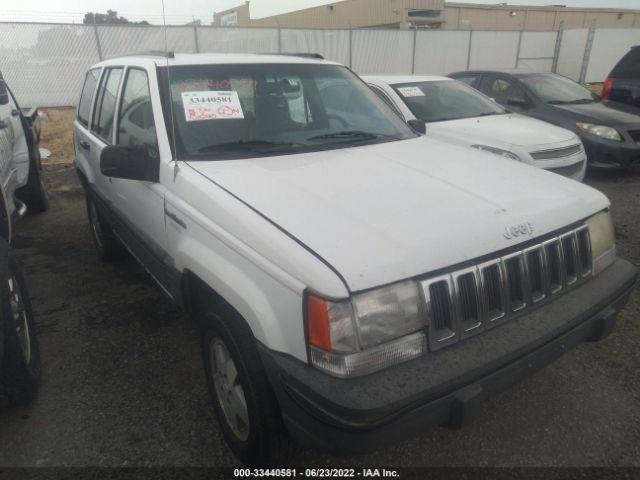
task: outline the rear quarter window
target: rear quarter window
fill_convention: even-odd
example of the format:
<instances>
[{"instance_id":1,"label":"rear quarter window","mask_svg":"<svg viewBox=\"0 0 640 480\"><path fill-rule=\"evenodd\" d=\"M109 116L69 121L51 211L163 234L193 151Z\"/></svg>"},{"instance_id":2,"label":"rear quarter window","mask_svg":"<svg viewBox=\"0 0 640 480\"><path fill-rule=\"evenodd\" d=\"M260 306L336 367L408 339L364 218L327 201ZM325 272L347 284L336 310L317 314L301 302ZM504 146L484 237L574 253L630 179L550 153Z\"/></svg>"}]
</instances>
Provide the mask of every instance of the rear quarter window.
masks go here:
<instances>
[{"instance_id":1,"label":"rear quarter window","mask_svg":"<svg viewBox=\"0 0 640 480\"><path fill-rule=\"evenodd\" d=\"M640 48L633 48L622 58L614 68L611 74L612 77L616 78L640 78Z\"/></svg>"},{"instance_id":2,"label":"rear quarter window","mask_svg":"<svg viewBox=\"0 0 640 480\"><path fill-rule=\"evenodd\" d=\"M92 102L95 90L100 74L100 69L96 68L91 70L87 73L78 108L77 117L78 121L86 127L87 126Z\"/></svg>"}]
</instances>

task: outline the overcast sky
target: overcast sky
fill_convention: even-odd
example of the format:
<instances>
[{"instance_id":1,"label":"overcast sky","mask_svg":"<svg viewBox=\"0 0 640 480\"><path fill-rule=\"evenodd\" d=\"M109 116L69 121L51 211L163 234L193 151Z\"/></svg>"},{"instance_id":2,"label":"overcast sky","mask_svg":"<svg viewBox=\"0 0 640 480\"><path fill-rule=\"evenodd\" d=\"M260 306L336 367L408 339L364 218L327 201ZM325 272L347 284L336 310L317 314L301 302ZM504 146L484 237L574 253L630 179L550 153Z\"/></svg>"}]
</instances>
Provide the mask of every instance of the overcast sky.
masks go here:
<instances>
[{"instance_id":1,"label":"overcast sky","mask_svg":"<svg viewBox=\"0 0 640 480\"><path fill-rule=\"evenodd\" d=\"M84 13L88 11L104 12L108 9L116 10L121 15L133 20L145 19L153 23L162 23L162 0L22 0L15 2L0 0L4 4L0 12L0 20L9 21L81 22ZM219 11L242 4L242 0L165 0L167 23L178 24L187 22L195 18L209 24L214 11ZM256 18L334 2L323 0L251 0L251 16ZM609 8L631 8L640 9L640 0L549 0L545 1L527 0L510 0L510 4L542 5L563 4L570 6L604 7ZM467 3L498 3L498 0L455 0Z\"/></svg>"}]
</instances>

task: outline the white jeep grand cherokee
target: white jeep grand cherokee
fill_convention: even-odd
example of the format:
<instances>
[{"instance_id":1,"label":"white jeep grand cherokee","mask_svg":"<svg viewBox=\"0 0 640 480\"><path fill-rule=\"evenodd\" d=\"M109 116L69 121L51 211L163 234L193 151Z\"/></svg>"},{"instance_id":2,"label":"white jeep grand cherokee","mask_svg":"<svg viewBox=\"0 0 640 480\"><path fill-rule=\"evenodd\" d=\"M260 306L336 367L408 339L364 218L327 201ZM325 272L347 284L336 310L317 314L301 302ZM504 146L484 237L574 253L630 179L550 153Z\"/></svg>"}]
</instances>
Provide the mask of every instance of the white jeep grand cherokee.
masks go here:
<instances>
[{"instance_id":1,"label":"white jeep grand cherokee","mask_svg":"<svg viewBox=\"0 0 640 480\"><path fill-rule=\"evenodd\" d=\"M636 281L636 268L617 257L608 200L597 191L554 174L417 135L351 71L339 64L307 58L255 55L169 55L131 56L104 61L88 71L75 122L76 167L86 191L91 232L100 255L111 259L126 246L171 298L190 312L203 327L203 359L213 403L229 445L245 463L263 464L281 461L291 436L302 443L341 451L370 449L438 424L459 427L477 415L482 399L540 368L582 342L602 339L610 332Z\"/></svg>"}]
</instances>

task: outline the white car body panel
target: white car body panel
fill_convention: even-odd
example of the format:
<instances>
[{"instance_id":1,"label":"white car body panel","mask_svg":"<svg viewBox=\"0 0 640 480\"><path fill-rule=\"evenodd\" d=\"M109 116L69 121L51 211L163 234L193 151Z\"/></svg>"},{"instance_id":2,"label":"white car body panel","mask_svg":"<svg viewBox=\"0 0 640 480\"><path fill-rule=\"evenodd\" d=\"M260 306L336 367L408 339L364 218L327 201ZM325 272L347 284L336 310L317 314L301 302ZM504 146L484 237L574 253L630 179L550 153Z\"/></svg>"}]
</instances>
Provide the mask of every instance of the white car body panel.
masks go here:
<instances>
[{"instance_id":1,"label":"white car body panel","mask_svg":"<svg viewBox=\"0 0 640 480\"><path fill-rule=\"evenodd\" d=\"M489 154L477 153L430 138L416 139L329 151L260 159L191 163L194 168L241 199L310 247L343 275L351 291L360 291L433 271L512 246L514 242L503 237L505 227L530 222L537 237L587 217L609 205L606 197L596 191L564 178ZM540 193L534 199L531 191Z\"/></svg>"},{"instance_id":2,"label":"white car body panel","mask_svg":"<svg viewBox=\"0 0 640 480\"><path fill-rule=\"evenodd\" d=\"M581 141L573 132L542 121L514 113L499 115L451 120L438 122L428 122L427 127L427 136L464 146L485 145L512 152L518 156L522 162L542 169L554 169L572 166L581 161L582 168L570 178L582 182L586 172L586 154L584 150L569 156L540 160L536 160L531 156L532 152L560 149L576 145L582 145ZM417 119L392 86L405 83L439 81L456 81L447 77L429 76L362 76L366 82L382 90L398 109L406 121Z\"/></svg>"}]
</instances>

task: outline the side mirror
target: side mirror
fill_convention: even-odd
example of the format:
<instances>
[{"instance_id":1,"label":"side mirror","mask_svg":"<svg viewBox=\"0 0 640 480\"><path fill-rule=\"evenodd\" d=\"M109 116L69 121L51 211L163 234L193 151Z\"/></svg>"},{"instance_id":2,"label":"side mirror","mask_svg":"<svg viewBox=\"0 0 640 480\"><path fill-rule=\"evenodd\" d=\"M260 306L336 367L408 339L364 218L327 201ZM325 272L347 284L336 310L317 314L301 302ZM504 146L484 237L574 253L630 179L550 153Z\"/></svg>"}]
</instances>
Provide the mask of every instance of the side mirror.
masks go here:
<instances>
[{"instance_id":1,"label":"side mirror","mask_svg":"<svg viewBox=\"0 0 640 480\"><path fill-rule=\"evenodd\" d=\"M421 134L426 134L426 122L422 120L416 119L412 119L407 121L407 124L415 131Z\"/></svg>"},{"instance_id":2,"label":"side mirror","mask_svg":"<svg viewBox=\"0 0 640 480\"><path fill-rule=\"evenodd\" d=\"M529 103L525 97L523 96L525 95L518 94L514 94L507 97L506 102L507 105L517 107L523 108L528 107Z\"/></svg>"},{"instance_id":3,"label":"side mirror","mask_svg":"<svg viewBox=\"0 0 640 480\"><path fill-rule=\"evenodd\" d=\"M159 163L157 155L150 155L150 150L148 146L122 146L112 145L103 149L100 159L100 169L103 175L109 177L152 182L159 182Z\"/></svg>"}]
</instances>

